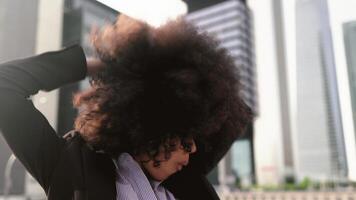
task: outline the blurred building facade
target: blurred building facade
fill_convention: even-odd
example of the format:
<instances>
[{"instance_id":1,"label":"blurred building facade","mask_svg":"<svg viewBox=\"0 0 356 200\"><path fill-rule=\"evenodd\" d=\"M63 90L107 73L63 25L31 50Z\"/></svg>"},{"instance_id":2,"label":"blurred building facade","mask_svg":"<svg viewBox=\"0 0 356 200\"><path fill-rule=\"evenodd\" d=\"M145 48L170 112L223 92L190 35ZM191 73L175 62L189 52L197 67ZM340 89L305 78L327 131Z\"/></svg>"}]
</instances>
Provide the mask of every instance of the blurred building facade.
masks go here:
<instances>
[{"instance_id":1,"label":"blurred building facade","mask_svg":"<svg viewBox=\"0 0 356 200\"><path fill-rule=\"evenodd\" d=\"M356 180L355 171L356 150L355 146L354 112L350 111L353 91L352 62L353 41L352 22L346 24L344 19L356 19L356 14L350 10L347 15L345 10L355 4L350 1L344 1L340 2L313 0L274 1L270 0L262 2L251 0L249 3L254 15L255 23L256 63L259 100L259 114L254 124L254 131L257 182L261 184L279 184L285 182L301 181L305 176L317 181L339 181ZM343 31L339 31L339 27L344 27ZM345 49L343 44L345 36ZM346 57L348 62L344 64Z\"/></svg>"},{"instance_id":2,"label":"blurred building facade","mask_svg":"<svg viewBox=\"0 0 356 200\"><path fill-rule=\"evenodd\" d=\"M356 20L354 21L345 23L343 26L344 34L344 39L346 55L348 73L349 77L349 83L351 98L352 109L353 117L353 123L355 128L356 126Z\"/></svg>"},{"instance_id":3,"label":"blurred building facade","mask_svg":"<svg viewBox=\"0 0 356 200\"><path fill-rule=\"evenodd\" d=\"M343 25L343 31L345 51L349 86L352 115L351 121L353 122L353 127L356 127L356 13L354 16L354 21L345 22ZM351 144L348 151L348 158L349 167L348 174L351 179L356 180L356 164L355 166L356 145ZM355 129L350 131L350 135L355 136L350 138L352 144L356 144L356 133Z\"/></svg>"},{"instance_id":4,"label":"blurred building facade","mask_svg":"<svg viewBox=\"0 0 356 200\"><path fill-rule=\"evenodd\" d=\"M0 63L17 58L34 55L36 50L36 42L35 40L37 32L37 20L38 0L32 0L24 2L17 0L5 0L0 2L0 25L1 29L0 34ZM11 175L13 182L13 186L10 192L12 194L23 194L24 192L25 171L23 167L19 162L15 162ZM5 179L4 174L6 165L11 153L11 151L0 134L0 195L4 193ZM16 26L17 22L22 22L20 26Z\"/></svg>"},{"instance_id":5,"label":"blurred building facade","mask_svg":"<svg viewBox=\"0 0 356 200\"><path fill-rule=\"evenodd\" d=\"M0 34L0 62L30 56L41 53L45 51L56 50L61 47L62 17L62 0L49 1L39 0L24 1L13 0L9 1L5 0L0 2L0 11L1 15L0 24L1 29ZM11 152L8 148L8 145L0 145L0 152L1 156L0 163L0 190L3 194L4 185L12 181L9 195L23 194L28 198L39 198L44 196L44 192L30 175L26 173L22 165L16 161L10 175L11 179L10 181L4 178L4 168ZM47 117L52 127L56 127L56 118L58 106L57 90L47 93L41 92L32 98L35 105ZM48 30L51 30L51 34L48 34ZM0 143L5 143L2 139Z\"/></svg>"},{"instance_id":6,"label":"blurred building facade","mask_svg":"<svg viewBox=\"0 0 356 200\"><path fill-rule=\"evenodd\" d=\"M296 54L297 100L297 130L295 146L298 163L296 167L296 171L299 177L308 177L319 180L335 178L346 178L347 174L347 166L339 99L338 83L336 78L336 74L334 52L331 33L327 1L321 0L298 0L296 3L296 39L297 43Z\"/></svg>"},{"instance_id":7,"label":"blurred building facade","mask_svg":"<svg viewBox=\"0 0 356 200\"><path fill-rule=\"evenodd\" d=\"M293 147L292 143L294 139L292 134L293 130L292 118L293 106L293 99L290 93L292 89L289 65L286 49L286 20L283 6L284 1L278 0L267 0L265 1L251 0L248 3L252 11L254 22L254 34L256 58L256 68L258 103L258 113L255 121L253 125L254 133L254 154L255 162L256 180L259 185L276 185L284 182L287 176L294 177L294 169L295 161Z\"/></svg>"},{"instance_id":8,"label":"blurred building facade","mask_svg":"<svg viewBox=\"0 0 356 200\"><path fill-rule=\"evenodd\" d=\"M352 79L353 75L352 66L352 47L355 34L352 30L352 20L356 21L356 14L350 8L356 6L356 2L343 0L339 2L314 0L304 1L301 0L296 2L296 22L297 54L296 63L297 81L298 79L298 72L303 73L300 69L311 63L307 63L307 59L314 63L307 69L303 72L305 73L309 70L314 70L314 75L318 75L315 68L319 68L319 76L322 76L322 90L319 89L320 94L324 96L323 100L319 102L319 106L315 104L309 108L321 107L323 103L326 108L323 115L326 125L325 131L314 129L309 129L309 134L317 135L322 133L325 135L307 140L297 140L296 150L305 148L302 143L306 144L313 148L320 146L320 141L325 140L323 152L318 154L313 159L309 152L300 153L298 169L296 171L299 177L306 176L316 179L324 179L339 182L352 181L356 181L356 149L355 130L353 106L353 96L354 92ZM307 125L313 127L321 117L308 113L315 116L309 120L314 123L306 122L298 124L297 135L306 133L298 130L305 130L303 126ZM320 162L330 163L328 167L320 166ZM304 88L299 88L299 93L307 93L301 90ZM305 54L305 51L309 52L309 56ZM310 18L303 18L307 15ZM314 76L309 79L316 79ZM309 98L314 96L309 94ZM298 50L300 54L298 59ZM310 86L304 89L310 89ZM304 45L304 49L300 46ZM296 111L300 112L300 108ZM301 57L304 54L305 58ZM316 87L316 82L313 87Z\"/></svg>"}]
</instances>

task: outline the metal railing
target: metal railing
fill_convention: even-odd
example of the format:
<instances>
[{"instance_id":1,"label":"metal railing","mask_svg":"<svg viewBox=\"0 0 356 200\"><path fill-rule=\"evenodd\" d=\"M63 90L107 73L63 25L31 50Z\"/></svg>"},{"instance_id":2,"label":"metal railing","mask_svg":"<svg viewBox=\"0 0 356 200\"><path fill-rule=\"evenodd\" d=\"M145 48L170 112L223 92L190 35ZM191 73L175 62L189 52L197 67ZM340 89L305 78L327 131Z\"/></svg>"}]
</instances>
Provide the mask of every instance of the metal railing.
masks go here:
<instances>
[{"instance_id":1,"label":"metal railing","mask_svg":"<svg viewBox=\"0 0 356 200\"><path fill-rule=\"evenodd\" d=\"M278 192L231 192L218 195L220 196L221 200L356 200L356 193L355 191L347 192L316 192L311 191L299 192L285 192L282 191Z\"/></svg>"}]
</instances>

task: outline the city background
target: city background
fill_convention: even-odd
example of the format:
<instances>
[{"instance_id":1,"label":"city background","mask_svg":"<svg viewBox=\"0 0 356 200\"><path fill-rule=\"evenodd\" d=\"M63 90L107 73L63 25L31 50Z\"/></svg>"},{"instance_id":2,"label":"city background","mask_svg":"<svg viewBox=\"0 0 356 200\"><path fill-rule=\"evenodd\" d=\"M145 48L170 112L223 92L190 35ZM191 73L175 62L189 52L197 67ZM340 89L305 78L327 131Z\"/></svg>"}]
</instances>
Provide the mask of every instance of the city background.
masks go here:
<instances>
[{"instance_id":1,"label":"city background","mask_svg":"<svg viewBox=\"0 0 356 200\"><path fill-rule=\"evenodd\" d=\"M227 48L240 71L242 89L240 94L255 113L255 120L248 127L243 137L236 141L229 152L219 164L208 176L222 198L229 199L276 199L280 195L297 192L295 196L289 195L290 199L307 198L301 194L310 193L317 194L314 199L327 195L329 199L356 199L356 30L356 1L352 0L215 0L187 0L188 13L185 18L193 23L202 31L206 31L219 39L221 47ZM93 55L89 40L91 28L111 23L117 18L118 11L96 0L0 0L0 62L26 57L52 50L57 50L73 44L81 44L87 56ZM12 199L45 199L43 191L11 154L10 150L0 134L0 200L9 195ZM76 111L72 107L71 100L73 92L88 87L88 80L72 84L48 93L41 92L32 98L35 105L47 118L60 136L71 130Z\"/></svg>"}]
</instances>

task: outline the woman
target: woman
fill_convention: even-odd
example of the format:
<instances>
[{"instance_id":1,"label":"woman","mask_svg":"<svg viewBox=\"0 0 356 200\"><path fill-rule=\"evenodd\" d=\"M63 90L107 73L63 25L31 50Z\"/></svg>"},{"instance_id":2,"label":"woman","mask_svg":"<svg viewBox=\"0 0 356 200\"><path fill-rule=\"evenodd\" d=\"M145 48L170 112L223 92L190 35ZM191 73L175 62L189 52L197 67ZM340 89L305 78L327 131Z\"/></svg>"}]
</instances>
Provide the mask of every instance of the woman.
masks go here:
<instances>
[{"instance_id":1,"label":"woman","mask_svg":"<svg viewBox=\"0 0 356 200\"><path fill-rule=\"evenodd\" d=\"M122 15L114 25L106 27L103 31L94 34L93 43L99 60L87 62L80 46L74 46L60 51L46 53L38 56L6 63L0 66L0 128L5 139L17 157L41 185L50 200L85 199L158 199L219 199L205 177L227 151L235 139L242 134L244 127L251 121L251 112L238 95L239 90L238 73L233 61L224 49L218 48L218 43L205 34L199 32L191 25L183 20L172 21L159 28L153 28ZM41 90L52 90L65 84L83 79L87 73L91 78L91 88L75 95L74 104L79 110L73 130L62 138L58 137L43 116L27 98Z\"/></svg>"}]
</instances>

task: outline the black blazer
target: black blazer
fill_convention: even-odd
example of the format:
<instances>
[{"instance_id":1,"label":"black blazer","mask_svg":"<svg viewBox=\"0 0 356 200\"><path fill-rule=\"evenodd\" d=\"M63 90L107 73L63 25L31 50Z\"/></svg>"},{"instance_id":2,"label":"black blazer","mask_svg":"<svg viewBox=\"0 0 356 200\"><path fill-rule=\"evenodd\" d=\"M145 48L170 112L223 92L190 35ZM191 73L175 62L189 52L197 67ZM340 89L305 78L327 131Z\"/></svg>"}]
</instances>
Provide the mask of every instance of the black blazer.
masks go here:
<instances>
[{"instance_id":1,"label":"black blazer","mask_svg":"<svg viewBox=\"0 0 356 200\"><path fill-rule=\"evenodd\" d=\"M78 134L71 132L64 138L58 136L46 119L34 106L29 97L41 90L49 91L69 83L83 79L86 74L86 60L82 48L78 46L73 46L60 51L50 52L24 59L8 62L0 65L0 129L6 141L16 156L39 183L45 191L49 200L116 200L115 167L111 159L107 154L93 151L82 139ZM186 168L170 177L164 184L178 199L188 200L193 199L202 199L207 200L219 199L215 191L204 175L208 172L226 152L232 143L233 139L215 155L215 159L207 165L204 159L212 155L192 155L190 164Z\"/></svg>"}]
</instances>

